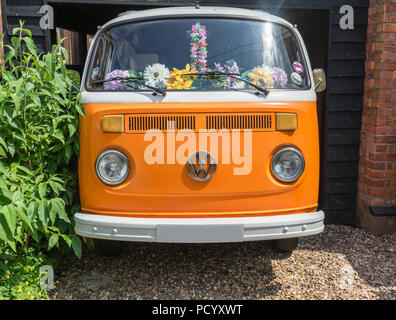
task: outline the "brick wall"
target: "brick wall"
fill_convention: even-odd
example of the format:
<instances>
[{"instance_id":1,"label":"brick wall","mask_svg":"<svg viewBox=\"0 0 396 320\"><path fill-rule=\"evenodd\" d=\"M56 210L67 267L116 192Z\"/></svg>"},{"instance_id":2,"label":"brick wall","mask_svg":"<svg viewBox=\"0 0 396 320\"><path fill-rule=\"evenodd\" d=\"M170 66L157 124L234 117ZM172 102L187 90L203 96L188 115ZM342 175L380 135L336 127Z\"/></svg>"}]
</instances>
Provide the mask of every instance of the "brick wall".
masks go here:
<instances>
[{"instance_id":1,"label":"brick wall","mask_svg":"<svg viewBox=\"0 0 396 320\"><path fill-rule=\"evenodd\" d=\"M367 34L366 57L366 71L364 100L362 118L358 189L358 221L361 226L375 233L391 231L396 231L396 217L392 216L396 209L396 0L370 0L369 17ZM378 216L378 212L382 212L382 216Z\"/></svg>"},{"instance_id":2,"label":"brick wall","mask_svg":"<svg viewBox=\"0 0 396 320\"><path fill-rule=\"evenodd\" d=\"M2 0L0 0L0 34L4 33L3 32L2 17Z\"/></svg>"},{"instance_id":3,"label":"brick wall","mask_svg":"<svg viewBox=\"0 0 396 320\"><path fill-rule=\"evenodd\" d=\"M1 35L3 31L2 30L2 7L1 9L2 5L2 0L0 0L0 33Z\"/></svg>"}]
</instances>

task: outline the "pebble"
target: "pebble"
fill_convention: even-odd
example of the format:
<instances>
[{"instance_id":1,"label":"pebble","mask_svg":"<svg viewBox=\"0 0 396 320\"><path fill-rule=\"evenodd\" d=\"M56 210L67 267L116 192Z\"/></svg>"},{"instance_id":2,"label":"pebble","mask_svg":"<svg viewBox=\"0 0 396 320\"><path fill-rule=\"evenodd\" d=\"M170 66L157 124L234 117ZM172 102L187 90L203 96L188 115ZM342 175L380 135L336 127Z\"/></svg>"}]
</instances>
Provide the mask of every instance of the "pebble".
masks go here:
<instances>
[{"instance_id":1,"label":"pebble","mask_svg":"<svg viewBox=\"0 0 396 320\"><path fill-rule=\"evenodd\" d=\"M172 244L150 243L128 243L122 255L116 258L103 258L94 250L85 249L81 260L71 256L59 262L55 270L57 287L49 292L52 299L242 299L291 300L310 299L315 300L366 299L396 300L396 234L374 235L363 230L347 226L326 225L323 234L301 238L297 249L291 254L280 254L272 251L267 242L253 242L222 244Z\"/></svg>"}]
</instances>

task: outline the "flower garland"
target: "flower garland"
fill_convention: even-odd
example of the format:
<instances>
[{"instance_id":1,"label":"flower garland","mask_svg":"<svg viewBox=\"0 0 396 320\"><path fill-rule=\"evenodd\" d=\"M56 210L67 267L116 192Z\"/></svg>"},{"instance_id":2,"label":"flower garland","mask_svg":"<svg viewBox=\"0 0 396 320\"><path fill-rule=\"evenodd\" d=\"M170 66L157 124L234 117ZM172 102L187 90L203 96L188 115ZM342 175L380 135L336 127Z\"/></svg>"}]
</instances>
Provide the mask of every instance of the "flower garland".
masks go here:
<instances>
[{"instance_id":1,"label":"flower garland","mask_svg":"<svg viewBox=\"0 0 396 320\"><path fill-rule=\"evenodd\" d=\"M200 72L207 72L207 52L206 45L207 47L206 38L207 40L206 26L200 25L200 23L196 23L196 24L192 26L191 37L191 44L190 42L191 47L190 51L191 55L190 54L191 60L191 68L196 68Z\"/></svg>"}]
</instances>

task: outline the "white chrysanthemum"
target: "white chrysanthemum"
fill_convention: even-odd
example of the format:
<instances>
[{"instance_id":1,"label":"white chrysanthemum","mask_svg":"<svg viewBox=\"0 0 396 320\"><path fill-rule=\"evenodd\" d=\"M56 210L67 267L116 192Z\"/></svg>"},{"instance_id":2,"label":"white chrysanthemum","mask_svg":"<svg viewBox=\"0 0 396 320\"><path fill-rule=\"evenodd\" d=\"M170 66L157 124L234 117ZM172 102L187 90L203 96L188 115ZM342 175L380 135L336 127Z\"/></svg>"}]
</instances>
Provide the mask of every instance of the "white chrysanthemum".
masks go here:
<instances>
[{"instance_id":1,"label":"white chrysanthemum","mask_svg":"<svg viewBox=\"0 0 396 320\"><path fill-rule=\"evenodd\" d=\"M147 66L144 71L144 74L145 84L148 85L155 87L165 87L168 79L169 79L170 75L170 73L168 69L162 64L155 63L155 64Z\"/></svg>"}]
</instances>

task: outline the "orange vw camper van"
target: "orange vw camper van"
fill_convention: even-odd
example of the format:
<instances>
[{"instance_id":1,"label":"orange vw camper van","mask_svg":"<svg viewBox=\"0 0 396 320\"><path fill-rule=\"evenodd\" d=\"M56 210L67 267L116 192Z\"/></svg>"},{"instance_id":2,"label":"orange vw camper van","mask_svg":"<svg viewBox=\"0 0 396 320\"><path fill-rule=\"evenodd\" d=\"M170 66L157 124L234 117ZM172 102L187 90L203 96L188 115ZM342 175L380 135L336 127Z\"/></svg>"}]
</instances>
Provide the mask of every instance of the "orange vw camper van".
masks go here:
<instances>
[{"instance_id":1,"label":"orange vw camper van","mask_svg":"<svg viewBox=\"0 0 396 320\"><path fill-rule=\"evenodd\" d=\"M86 116L80 119L80 139L79 180L82 213L75 213L75 230L78 235L95 239L103 254L118 254L124 241L139 241L185 243L205 243L271 240L278 250L293 250L299 238L323 232L324 213L317 210L319 181L319 146L316 93L325 89L325 77L322 69L312 70L305 46L297 28L281 18L259 11L220 7L181 7L127 12L100 27L92 42L81 83L81 102L84 106Z\"/></svg>"}]
</instances>

